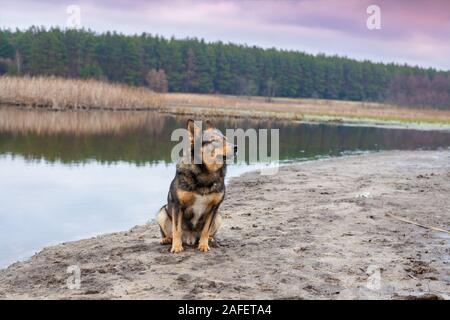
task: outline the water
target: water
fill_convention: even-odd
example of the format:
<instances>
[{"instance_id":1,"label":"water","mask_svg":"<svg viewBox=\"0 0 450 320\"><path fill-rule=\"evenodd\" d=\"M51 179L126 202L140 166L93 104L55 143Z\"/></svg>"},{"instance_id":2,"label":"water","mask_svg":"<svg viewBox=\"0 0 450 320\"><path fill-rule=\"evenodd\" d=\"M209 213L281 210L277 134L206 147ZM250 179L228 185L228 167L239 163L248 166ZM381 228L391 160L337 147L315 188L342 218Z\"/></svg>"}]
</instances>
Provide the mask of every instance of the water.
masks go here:
<instances>
[{"instance_id":1,"label":"water","mask_svg":"<svg viewBox=\"0 0 450 320\"><path fill-rule=\"evenodd\" d=\"M137 224L143 224L150 220L165 201L170 182L174 175L174 165L170 159L170 151L175 142L170 142L170 134L174 129L185 126L186 119L152 113L95 115L96 121L90 122L92 115L83 114L12 111L0 111L0 157L0 267L4 267L17 260L27 257L47 245L84 238L107 232L125 230ZM371 128L367 127L349 127L338 125L315 125L272 121L222 120L217 122L218 128L276 128L280 129L280 157L283 162L292 162L327 156L337 156L343 153L398 149L434 149L450 146L450 134L442 132ZM261 168L264 164L241 163L229 166L228 177L238 176L245 171Z\"/></svg>"}]
</instances>

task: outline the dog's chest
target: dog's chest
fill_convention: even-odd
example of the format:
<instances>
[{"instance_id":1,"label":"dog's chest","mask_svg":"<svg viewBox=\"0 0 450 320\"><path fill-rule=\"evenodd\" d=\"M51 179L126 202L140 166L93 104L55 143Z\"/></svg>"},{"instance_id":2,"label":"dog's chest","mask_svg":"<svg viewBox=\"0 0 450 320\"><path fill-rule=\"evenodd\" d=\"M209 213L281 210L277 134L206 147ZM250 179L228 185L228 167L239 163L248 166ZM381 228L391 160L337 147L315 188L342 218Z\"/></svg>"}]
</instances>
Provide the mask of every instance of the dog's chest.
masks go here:
<instances>
[{"instance_id":1,"label":"dog's chest","mask_svg":"<svg viewBox=\"0 0 450 320\"><path fill-rule=\"evenodd\" d=\"M196 194L195 199L191 207L191 208L193 215L191 219L191 222L194 227L198 222L201 217L215 205L220 202L223 196L223 193L211 193L213 194L203 195Z\"/></svg>"}]
</instances>

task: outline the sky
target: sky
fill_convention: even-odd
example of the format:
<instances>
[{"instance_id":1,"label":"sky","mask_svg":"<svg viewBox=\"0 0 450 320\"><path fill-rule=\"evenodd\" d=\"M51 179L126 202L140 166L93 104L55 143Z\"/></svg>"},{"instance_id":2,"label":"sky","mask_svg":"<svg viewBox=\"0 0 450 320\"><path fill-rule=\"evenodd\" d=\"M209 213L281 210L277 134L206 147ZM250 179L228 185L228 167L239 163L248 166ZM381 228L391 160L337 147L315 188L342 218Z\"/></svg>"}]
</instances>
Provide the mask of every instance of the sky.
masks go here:
<instances>
[{"instance_id":1,"label":"sky","mask_svg":"<svg viewBox=\"0 0 450 320\"><path fill-rule=\"evenodd\" d=\"M450 1L446 0L265 0L169 0L162 1L90 0L32 0L12 1L0 0L0 28L26 28L32 25L65 27L74 23L76 15L70 9L69 5L77 5L79 9L79 26L99 32L110 30L130 34L145 32L170 37L180 38L191 37L202 38L208 41L221 41L275 48L296 50L314 54L340 55L361 60L366 59L378 62L391 62L450 70ZM368 29L367 24L368 19L372 22L379 22L379 29ZM380 10L379 16L374 16L375 12L367 8L375 4Z\"/></svg>"}]
</instances>

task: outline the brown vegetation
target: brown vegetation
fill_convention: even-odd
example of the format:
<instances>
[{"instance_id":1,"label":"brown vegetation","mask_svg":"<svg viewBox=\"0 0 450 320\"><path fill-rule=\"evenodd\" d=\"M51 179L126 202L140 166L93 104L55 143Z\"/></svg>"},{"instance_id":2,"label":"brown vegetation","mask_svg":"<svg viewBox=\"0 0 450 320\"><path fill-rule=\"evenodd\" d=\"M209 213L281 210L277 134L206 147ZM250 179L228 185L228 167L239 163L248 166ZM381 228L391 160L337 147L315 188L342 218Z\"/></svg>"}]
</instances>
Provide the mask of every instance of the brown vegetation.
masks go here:
<instances>
[{"instance_id":1,"label":"brown vegetation","mask_svg":"<svg viewBox=\"0 0 450 320\"><path fill-rule=\"evenodd\" d=\"M436 75L435 77L431 78L425 75L397 75L392 80L388 89L387 99L397 104L407 106L413 106L423 108L431 108L450 109L450 78L443 75Z\"/></svg>"},{"instance_id":2,"label":"brown vegetation","mask_svg":"<svg viewBox=\"0 0 450 320\"><path fill-rule=\"evenodd\" d=\"M224 95L173 93L157 94L145 88L122 85L92 80L77 80L49 77L0 77L0 103L5 104L48 108L54 110L80 109L107 110L154 110L174 114L215 117L219 116L266 119L275 119L321 121L345 121L362 122L369 121L382 123L387 121L446 124L450 124L450 110L426 108L418 109L378 103L315 99L287 98L271 98L269 102L267 97L248 97ZM166 85L162 72L155 71L151 78L158 80L158 84Z\"/></svg>"},{"instance_id":3,"label":"brown vegetation","mask_svg":"<svg viewBox=\"0 0 450 320\"><path fill-rule=\"evenodd\" d=\"M147 80L149 87L152 91L165 93L168 92L168 83L166 75L164 70L160 69L160 70L151 69L148 73L147 76Z\"/></svg>"},{"instance_id":4,"label":"brown vegetation","mask_svg":"<svg viewBox=\"0 0 450 320\"><path fill-rule=\"evenodd\" d=\"M161 115L155 112L144 112L122 111L111 112L105 111L73 112L50 112L43 110L28 110L11 107L0 108L0 132L7 132L24 133L28 132L40 134L71 133L69 134L101 134L106 133L119 134L127 130L133 130L138 128L142 128L151 133L157 133L161 131L164 125Z\"/></svg>"},{"instance_id":5,"label":"brown vegetation","mask_svg":"<svg viewBox=\"0 0 450 320\"><path fill-rule=\"evenodd\" d=\"M238 116L245 116L259 118L297 119L320 120L370 120L382 122L387 121L416 122L441 123L450 123L450 110L424 109L414 109L387 104L364 102L315 99L287 98L272 98L270 103L263 97L255 97L247 98L235 96L219 95L182 94L171 93L164 95L168 111L173 113L186 114L204 114Z\"/></svg>"},{"instance_id":6,"label":"brown vegetation","mask_svg":"<svg viewBox=\"0 0 450 320\"><path fill-rule=\"evenodd\" d=\"M145 88L139 87L132 87L120 84L109 83L95 80L83 80L69 79L54 77L20 77L0 76L0 103L26 106L50 108L55 110L74 109L97 109L120 110L144 110L148 109L157 110L164 107L164 101L161 96Z\"/></svg>"}]
</instances>

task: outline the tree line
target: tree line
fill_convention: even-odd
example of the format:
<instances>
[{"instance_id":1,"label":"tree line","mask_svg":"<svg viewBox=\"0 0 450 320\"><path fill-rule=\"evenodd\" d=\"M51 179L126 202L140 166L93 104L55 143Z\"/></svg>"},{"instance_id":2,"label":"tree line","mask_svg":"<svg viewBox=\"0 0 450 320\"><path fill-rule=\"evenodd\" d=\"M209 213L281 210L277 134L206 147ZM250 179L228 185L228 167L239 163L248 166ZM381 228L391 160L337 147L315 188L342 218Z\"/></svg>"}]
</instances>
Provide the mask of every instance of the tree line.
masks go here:
<instances>
[{"instance_id":1,"label":"tree line","mask_svg":"<svg viewBox=\"0 0 450 320\"><path fill-rule=\"evenodd\" d=\"M0 30L0 74L56 75L71 78L93 78L142 86L147 86L156 91L229 94L250 96L255 95L265 96L269 99L274 96L366 101L390 102L409 106L450 108L450 72L404 65L376 63L368 61L358 61L340 56L313 55L301 52L219 42L208 43L201 39L192 38L182 39L166 38L145 33L137 35L126 35L114 32L97 33L89 30L32 27L26 30Z\"/></svg>"}]
</instances>

